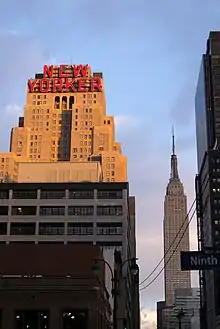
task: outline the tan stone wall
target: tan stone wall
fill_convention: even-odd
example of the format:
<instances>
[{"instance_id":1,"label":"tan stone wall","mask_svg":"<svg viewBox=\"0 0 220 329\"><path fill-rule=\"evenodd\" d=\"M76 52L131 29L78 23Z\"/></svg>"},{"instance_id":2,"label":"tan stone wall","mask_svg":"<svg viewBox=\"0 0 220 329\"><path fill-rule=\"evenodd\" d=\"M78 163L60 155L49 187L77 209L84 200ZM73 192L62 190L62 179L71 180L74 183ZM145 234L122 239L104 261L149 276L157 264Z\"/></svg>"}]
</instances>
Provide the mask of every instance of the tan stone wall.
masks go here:
<instances>
[{"instance_id":1,"label":"tan stone wall","mask_svg":"<svg viewBox=\"0 0 220 329\"><path fill-rule=\"evenodd\" d=\"M27 90L26 104L24 108L24 127L16 127L12 129L11 144L11 151L14 152L18 162L28 161L33 162L47 162L68 161L76 163L89 162L91 156L96 155L101 156L102 162L103 180L112 182L117 181L122 182L127 180L127 162L126 157L122 155L121 146L120 142L115 142L115 135L114 116L106 116L106 104L104 86L102 92L74 92L40 93L37 89L33 94ZM90 67L88 67L87 76L89 85L89 80L93 77L92 72ZM58 77L58 67L55 67L51 80ZM9 169L9 174L14 177L13 170ZM109 157L114 162L109 165Z\"/></svg>"},{"instance_id":2,"label":"tan stone wall","mask_svg":"<svg viewBox=\"0 0 220 329\"><path fill-rule=\"evenodd\" d=\"M101 181L102 176L100 164L98 162L82 163L73 163L63 162L55 163L57 162L47 163L30 163L26 162L24 163L19 163L18 168L18 182L80 182L86 181L91 182L97 182Z\"/></svg>"}]
</instances>

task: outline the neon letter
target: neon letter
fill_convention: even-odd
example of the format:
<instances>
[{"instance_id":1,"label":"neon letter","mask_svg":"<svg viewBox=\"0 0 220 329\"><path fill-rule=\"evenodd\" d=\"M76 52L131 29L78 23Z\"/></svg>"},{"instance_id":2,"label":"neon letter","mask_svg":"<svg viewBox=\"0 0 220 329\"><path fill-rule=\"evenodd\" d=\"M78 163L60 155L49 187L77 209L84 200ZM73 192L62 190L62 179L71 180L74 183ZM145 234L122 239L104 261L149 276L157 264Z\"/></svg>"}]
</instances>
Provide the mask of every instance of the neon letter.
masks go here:
<instances>
[{"instance_id":1,"label":"neon letter","mask_svg":"<svg viewBox=\"0 0 220 329\"><path fill-rule=\"evenodd\" d=\"M39 86L40 92L44 93L49 92L50 88L50 80L47 78L43 78L45 79L40 79L40 88Z\"/></svg>"},{"instance_id":2,"label":"neon letter","mask_svg":"<svg viewBox=\"0 0 220 329\"><path fill-rule=\"evenodd\" d=\"M73 84L75 81L75 79L71 79L70 81L67 77L65 86L66 88L66 92L70 91L75 92L76 92L75 86Z\"/></svg>"},{"instance_id":3,"label":"neon letter","mask_svg":"<svg viewBox=\"0 0 220 329\"><path fill-rule=\"evenodd\" d=\"M60 65L59 70L59 76L60 78L64 78L68 77L68 74L65 73L66 69L66 65Z\"/></svg>"},{"instance_id":4,"label":"neon letter","mask_svg":"<svg viewBox=\"0 0 220 329\"><path fill-rule=\"evenodd\" d=\"M45 78L49 77L50 78L54 77L53 76L53 65L49 66L49 67L46 65L44 65L43 76Z\"/></svg>"},{"instance_id":5,"label":"neon letter","mask_svg":"<svg viewBox=\"0 0 220 329\"><path fill-rule=\"evenodd\" d=\"M101 92L102 90L102 79L98 77L94 78L92 78L91 81L91 90L92 92L97 91Z\"/></svg>"},{"instance_id":6,"label":"neon letter","mask_svg":"<svg viewBox=\"0 0 220 329\"><path fill-rule=\"evenodd\" d=\"M79 79L78 80L78 92L86 92L86 79L81 78Z\"/></svg>"},{"instance_id":7,"label":"neon letter","mask_svg":"<svg viewBox=\"0 0 220 329\"><path fill-rule=\"evenodd\" d=\"M78 77L80 73L82 77L86 77L88 66L88 64L84 66L80 65L76 66L75 64L73 67L73 73L74 77Z\"/></svg>"},{"instance_id":8,"label":"neon letter","mask_svg":"<svg viewBox=\"0 0 220 329\"><path fill-rule=\"evenodd\" d=\"M28 82L29 92L32 93L34 92L34 88L36 85L38 81L38 79L32 80L29 79Z\"/></svg>"},{"instance_id":9,"label":"neon letter","mask_svg":"<svg viewBox=\"0 0 220 329\"><path fill-rule=\"evenodd\" d=\"M58 78L55 78L53 81L53 92L56 92L58 88L59 93L60 92L62 92L62 84L63 86L62 81L62 79Z\"/></svg>"}]
</instances>

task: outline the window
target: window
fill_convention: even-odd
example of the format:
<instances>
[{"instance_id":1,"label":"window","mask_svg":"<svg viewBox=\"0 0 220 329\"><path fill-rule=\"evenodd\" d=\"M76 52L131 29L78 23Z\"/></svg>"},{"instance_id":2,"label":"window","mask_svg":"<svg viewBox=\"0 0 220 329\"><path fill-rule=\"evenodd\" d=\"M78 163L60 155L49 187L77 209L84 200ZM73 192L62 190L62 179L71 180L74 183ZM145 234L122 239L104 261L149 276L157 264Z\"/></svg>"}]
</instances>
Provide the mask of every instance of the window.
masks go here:
<instances>
[{"instance_id":1,"label":"window","mask_svg":"<svg viewBox=\"0 0 220 329\"><path fill-rule=\"evenodd\" d=\"M101 246L102 249L107 250L118 250L122 251L122 243L120 242L97 242L97 245Z\"/></svg>"},{"instance_id":2,"label":"window","mask_svg":"<svg viewBox=\"0 0 220 329\"><path fill-rule=\"evenodd\" d=\"M11 223L10 232L11 235L34 235L35 233L35 228L36 224L34 223Z\"/></svg>"},{"instance_id":3,"label":"window","mask_svg":"<svg viewBox=\"0 0 220 329\"><path fill-rule=\"evenodd\" d=\"M93 223L69 223L68 226L68 235L93 235Z\"/></svg>"},{"instance_id":4,"label":"window","mask_svg":"<svg viewBox=\"0 0 220 329\"><path fill-rule=\"evenodd\" d=\"M70 206L68 209L68 215L79 216L93 216L94 212L94 210L93 206Z\"/></svg>"},{"instance_id":5,"label":"window","mask_svg":"<svg viewBox=\"0 0 220 329\"><path fill-rule=\"evenodd\" d=\"M49 311L45 310L31 310L25 309L27 310L22 309L24 310L16 310L14 314L14 324L13 328L17 329L28 328L49 328Z\"/></svg>"},{"instance_id":6,"label":"window","mask_svg":"<svg viewBox=\"0 0 220 329\"><path fill-rule=\"evenodd\" d=\"M59 206L61 207L57 206L53 207L48 206L42 207L44 206L40 207L40 216L64 216L65 214L65 207L63 206Z\"/></svg>"},{"instance_id":7,"label":"window","mask_svg":"<svg viewBox=\"0 0 220 329\"><path fill-rule=\"evenodd\" d=\"M97 235L122 235L122 223L97 223Z\"/></svg>"},{"instance_id":8,"label":"window","mask_svg":"<svg viewBox=\"0 0 220 329\"><path fill-rule=\"evenodd\" d=\"M7 223L5 222L3 223L2 221L0 224L0 235L7 235Z\"/></svg>"},{"instance_id":9,"label":"window","mask_svg":"<svg viewBox=\"0 0 220 329\"><path fill-rule=\"evenodd\" d=\"M0 199L9 199L9 191L7 190L1 190L0 193Z\"/></svg>"},{"instance_id":10,"label":"window","mask_svg":"<svg viewBox=\"0 0 220 329\"><path fill-rule=\"evenodd\" d=\"M69 193L69 199L94 199L94 192L93 190L89 191L76 191L70 190Z\"/></svg>"},{"instance_id":11,"label":"window","mask_svg":"<svg viewBox=\"0 0 220 329\"><path fill-rule=\"evenodd\" d=\"M36 199L37 197L37 190L27 191L29 190L13 190L13 193L12 198L15 199Z\"/></svg>"},{"instance_id":12,"label":"window","mask_svg":"<svg viewBox=\"0 0 220 329\"><path fill-rule=\"evenodd\" d=\"M63 235L64 233L64 223L40 223L39 226L39 235Z\"/></svg>"},{"instance_id":13,"label":"window","mask_svg":"<svg viewBox=\"0 0 220 329\"><path fill-rule=\"evenodd\" d=\"M100 216L119 216L123 215L123 210L122 206L98 206L97 209L97 215Z\"/></svg>"},{"instance_id":14,"label":"window","mask_svg":"<svg viewBox=\"0 0 220 329\"><path fill-rule=\"evenodd\" d=\"M11 212L12 215L15 216L32 216L36 215L36 206L13 206Z\"/></svg>"},{"instance_id":15,"label":"window","mask_svg":"<svg viewBox=\"0 0 220 329\"><path fill-rule=\"evenodd\" d=\"M44 190L46 191L41 190L41 194L40 198L43 199L65 199L65 190L56 191L52 190L53 191L48 191Z\"/></svg>"},{"instance_id":16,"label":"window","mask_svg":"<svg viewBox=\"0 0 220 329\"><path fill-rule=\"evenodd\" d=\"M66 309L62 311L62 321L61 328L65 329L69 329L78 328L83 329L88 328L89 321L88 320L88 315L86 310Z\"/></svg>"},{"instance_id":17,"label":"window","mask_svg":"<svg viewBox=\"0 0 220 329\"><path fill-rule=\"evenodd\" d=\"M111 191L102 191L98 190L97 193L97 198L100 199L122 199L122 190L114 191L115 190Z\"/></svg>"}]
</instances>

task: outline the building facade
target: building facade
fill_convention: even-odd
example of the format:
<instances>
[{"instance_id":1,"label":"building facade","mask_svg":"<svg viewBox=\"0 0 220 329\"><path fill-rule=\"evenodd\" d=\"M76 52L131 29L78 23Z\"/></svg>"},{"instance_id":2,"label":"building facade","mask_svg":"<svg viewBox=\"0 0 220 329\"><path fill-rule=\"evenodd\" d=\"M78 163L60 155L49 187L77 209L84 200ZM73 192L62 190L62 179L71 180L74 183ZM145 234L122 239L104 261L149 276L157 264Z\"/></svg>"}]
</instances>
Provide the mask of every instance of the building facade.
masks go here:
<instances>
[{"instance_id":1,"label":"building facade","mask_svg":"<svg viewBox=\"0 0 220 329\"><path fill-rule=\"evenodd\" d=\"M114 117L106 115L106 101L102 73L93 73L88 65L62 65L60 66L45 66L43 72L35 74L35 79L28 80L26 103L24 109L24 116L19 118L18 127L14 127L11 132L10 153L0 153L0 181L10 181L23 182L23 176L18 172L24 168L21 163L35 163L35 166L28 165L29 172L24 181L39 181L39 174L34 176L35 169L44 176L41 181L45 181L46 163L59 162L59 171L63 172L60 178L55 175L49 180L53 182L71 180L67 163L88 164L94 161L100 163L102 174L102 182L120 182L127 181L127 159L122 154L121 144L115 140Z\"/></svg>"},{"instance_id":2,"label":"building facade","mask_svg":"<svg viewBox=\"0 0 220 329\"><path fill-rule=\"evenodd\" d=\"M190 288L191 286L190 271L185 272L181 271L180 260L180 251L189 251L189 228L187 228L188 223L187 214L187 198L185 194L183 185L179 177L178 170L177 157L175 153L174 136L173 137L173 152L171 156L171 174L169 182L167 186L164 204L164 266L165 298L166 306L169 307L174 305L175 297L175 290L181 288ZM176 235L180 230L180 232L175 240Z\"/></svg>"},{"instance_id":3,"label":"building facade","mask_svg":"<svg viewBox=\"0 0 220 329\"><path fill-rule=\"evenodd\" d=\"M219 148L220 134L220 82L219 78L220 68L220 32L210 32L206 52L203 56L199 76L195 100L196 128L198 173L196 180L197 214L199 251L206 248L219 249L219 236L220 232L219 223L219 215L220 167L220 152ZM220 300L219 296L220 288L220 276L218 271L200 271L201 307L201 326L205 329L209 329L220 328Z\"/></svg>"},{"instance_id":4,"label":"building facade","mask_svg":"<svg viewBox=\"0 0 220 329\"><path fill-rule=\"evenodd\" d=\"M177 289L175 292L175 299L174 306L163 309L163 314L162 315L164 319L165 325L161 328L168 329L175 329L179 327L186 329L200 329L200 290L197 288L186 288L182 289ZM180 313L182 315L180 318Z\"/></svg>"},{"instance_id":5,"label":"building facade","mask_svg":"<svg viewBox=\"0 0 220 329\"><path fill-rule=\"evenodd\" d=\"M134 212L135 210L134 198L129 198L129 192L128 183L2 183L0 186L0 244L22 244L29 245L36 244L43 245L54 244L64 245L81 243L90 246L96 245L101 247L102 251L111 250L113 256L115 250L119 250L121 253L122 262L136 257ZM126 320L128 324L127 328L130 329L134 319L138 323L139 298L138 283L134 281L130 268L130 264L128 261L123 267L120 300L118 310L118 318ZM120 324L119 329L123 329L123 323ZM108 255L108 262L112 255ZM106 271L109 270L106 266Z\"/></svg>"},{"instance_id":6,"label":"building facade","mask_svg":"<svg viewBox=\"0 0 220 329\"><path fill-rule=\"evenodd\" d=\"M165 320L164 315L164 310L166 307L165 301L160 301L158 302L157 303L157 329L164 329Z\"/></svg>"},{"instance_id":7,"label":"building facade","mask_svg":"<svg viewBox=\"0 0 220 329\"><path fill-rule=\"evenodd\" d=\"M111 329L111 319L112 309L109 302L109 294L105 286L105 271L104 266L101 266L99 276L93 275L92 266L95 258L103 259L102 252L98 246L76 245L58 245L54 244L48 245L27 245L23 244L17 245L0 245L1 264L0 309L0 324L2 329L20 329L27 328L50 329L70 329L78 327L82 329L98 328Z\"/></svg>"},{"instance_id":8,"label":"building facade","mask_svg":"<svg viewBox=\"0 0 220 329\"><path fill-rule=\"evenodd\" d=\"M124 258L133 257L133 244L128 204L129 198L128 183L38 183L34 184L30 183L4 183L0 185L0 222L1 228L0 243L22 242L39 244L53 242L66 244L80 242L99 245L104 248L117 249L121 250Z\"/></svg>"}]
</instances>

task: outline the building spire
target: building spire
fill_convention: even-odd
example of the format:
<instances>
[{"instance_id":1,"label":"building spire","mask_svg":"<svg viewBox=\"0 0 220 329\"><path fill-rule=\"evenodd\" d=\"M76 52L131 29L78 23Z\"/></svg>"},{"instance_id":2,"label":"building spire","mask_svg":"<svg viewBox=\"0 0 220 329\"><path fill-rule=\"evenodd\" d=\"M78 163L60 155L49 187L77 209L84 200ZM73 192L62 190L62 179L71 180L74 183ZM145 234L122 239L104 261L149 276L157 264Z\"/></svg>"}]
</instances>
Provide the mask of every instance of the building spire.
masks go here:
<instances>
[{"instance_id":1,"label":"building spire","mask_svg":"<svg viewBox=\"0 0 220 329\"><path fill-rule=\"evenodd\" d=\"M175 143L174 128L174 124L172 127L172 155L175 155Z\"/></svg>"},{"instance_id":2,"label":"building spire","mask_svg":"<svg viewBox=\"0 0 220 329\"><path fill-rule=\"evenodd\" d=\"M171 164L171 179L179 179L178 168L177 157L175 153L175 139L174 130L174 126L172 126L172 147Z\"/></svg>"}]
</instances>

